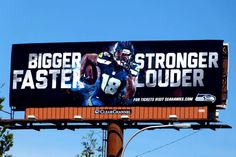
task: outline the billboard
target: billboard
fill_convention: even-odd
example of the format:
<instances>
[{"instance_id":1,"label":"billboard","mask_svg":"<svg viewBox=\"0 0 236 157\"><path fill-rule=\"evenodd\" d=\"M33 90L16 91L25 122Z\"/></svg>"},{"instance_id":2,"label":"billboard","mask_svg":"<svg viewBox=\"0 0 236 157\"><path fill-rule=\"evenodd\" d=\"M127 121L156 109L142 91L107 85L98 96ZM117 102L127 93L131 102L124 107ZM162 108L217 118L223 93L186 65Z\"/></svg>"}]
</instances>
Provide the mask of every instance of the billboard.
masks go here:
<instances>
[{"instance_id":1,"label":"billboard","mask_svg":"<svg viewBox=\"0 0 236 157\"><path fill-rule=\"evenodd\" d=\"M222 104L222 81L223 73L228 70L223 68L223 40L190 40L188 41L128 41L94 42L60 43L18 44L12 46L11 74L10 95L10 105L15 110L24 110L30 107L63 107L112 106L171 106L180 105L189 106L191 105L214 106Z\"/></svg>"}]
</instances>

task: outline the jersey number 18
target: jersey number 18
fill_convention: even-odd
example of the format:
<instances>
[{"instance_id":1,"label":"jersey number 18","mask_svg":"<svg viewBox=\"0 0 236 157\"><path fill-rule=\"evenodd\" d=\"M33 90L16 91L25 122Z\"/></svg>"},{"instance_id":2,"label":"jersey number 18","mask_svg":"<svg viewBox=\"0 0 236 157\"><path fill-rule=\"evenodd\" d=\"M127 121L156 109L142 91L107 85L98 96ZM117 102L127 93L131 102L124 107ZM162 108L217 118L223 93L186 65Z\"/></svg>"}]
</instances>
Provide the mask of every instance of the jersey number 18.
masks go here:
<instances>
[{"instance_id":1,"label":"jersey number 18","mask_svg":"<svg viewBox=\"0 0 236 157\"><path fill-rule=\"evenodd\" d=\"M102 78L101 89L107 94L114 95L117 91L121 84L121 81L119 79L112 77L111 77L107 74L103 73L105 74L102 74Z\"/></svg>"}]
</instances>

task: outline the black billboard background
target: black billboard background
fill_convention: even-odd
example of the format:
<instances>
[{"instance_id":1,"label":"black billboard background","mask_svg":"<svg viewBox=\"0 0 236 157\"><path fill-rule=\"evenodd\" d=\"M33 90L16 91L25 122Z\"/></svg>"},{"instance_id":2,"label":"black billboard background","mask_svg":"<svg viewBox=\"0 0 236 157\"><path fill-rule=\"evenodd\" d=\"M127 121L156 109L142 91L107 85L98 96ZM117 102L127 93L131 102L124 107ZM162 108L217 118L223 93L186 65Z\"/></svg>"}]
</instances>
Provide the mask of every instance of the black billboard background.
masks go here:
<instances>
[{"instance_id":1,"label":"black billboard background","mask_svg":"<svg viewBox=\"0 0 236 157\"><path fill-rule=\"evenodd\" d=\"M207 94L211 94L215 96L216 100L214 103L190 101L191 102L171 101L144 101L134 102L129 105L138 106L148 106L179 105L204 105L202 104L216 105L221 103L222 81L222 60L223 40L189 40L187 41L131 41L135 49L135 53L148 53L191 52L218 52L219 54L218 68L213 69L209 68L204 69L204 87L154 87L147 87L137 88L135 98L145 98L168 97L191 97L195 98L198 93ZM87 53L97 53L105 51L109 51L110 47L116 42L80 42L76 43L53 43L31 44L16 44L12 46L11 73L10 96L10 105L16 110L23 110L28 107L49 107L72 106L81 106L83 99L79 91L74 91L67 89L49 89L51 88L43 89L18 89L14 90L12 89L13 81L13 70L24 70L28 69L28 65L29 53L51 53L62 52L60 53L69 52L81 52L83 55ZM141 71L138 78L138 82L143 82L147 68L147 63ZM35 79L35 73L32 73L32 74ZM48 86L50 86L50 82L48 82ZM146 64L147 59L145 61Z\"/></svg>"}]
</instances>

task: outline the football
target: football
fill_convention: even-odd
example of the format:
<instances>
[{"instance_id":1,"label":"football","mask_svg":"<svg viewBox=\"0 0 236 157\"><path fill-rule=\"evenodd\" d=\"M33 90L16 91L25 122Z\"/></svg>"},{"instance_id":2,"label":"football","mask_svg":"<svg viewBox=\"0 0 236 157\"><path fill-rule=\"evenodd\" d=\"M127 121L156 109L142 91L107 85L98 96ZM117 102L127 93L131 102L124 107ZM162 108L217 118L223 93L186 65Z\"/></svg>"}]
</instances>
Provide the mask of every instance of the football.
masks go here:
<instances>
[{"instance_id":1,"label":"football","mask_svg":"<svg viewBox=\"0 0 236 157\"><path fill-rule=\"evenodd\" d=\"M82 82L83 82L90 85L94 84L96 82L98 75L97 77L98 73L97 75L97 69L96 65L90 62L89 61L86 65L85 69L84 76L82 76Z\"/></svg>"}]
</instances>

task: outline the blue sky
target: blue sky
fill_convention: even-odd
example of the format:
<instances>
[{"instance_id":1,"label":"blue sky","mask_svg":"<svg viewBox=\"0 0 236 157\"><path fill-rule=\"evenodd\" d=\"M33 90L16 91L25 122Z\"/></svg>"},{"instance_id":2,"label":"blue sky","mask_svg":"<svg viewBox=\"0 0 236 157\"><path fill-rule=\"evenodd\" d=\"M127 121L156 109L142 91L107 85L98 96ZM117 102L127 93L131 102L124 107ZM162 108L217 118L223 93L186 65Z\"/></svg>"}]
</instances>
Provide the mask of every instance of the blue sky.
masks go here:
<instances>
[{"instance_id":1,"label":"blue sky","mask_svg":"<svg viewBox=\"0 0 236 157\"><path fill-rule=\"evenodd\" d=\"M6 98L4 104L5 110L8 110L10 69L11 45L17 43L35 43L58 42L102 41L133 40L183 40L206 39L221 39L230 44L229 64L228 95L228 100L227 109L220 112L220 120L225 123L231 125L234 129L219 130L215 131L209 130L202 130L187 138L171 145L144 155L146 157L160 156L171 157L175 156L206 157L212 156L217 157L236 157L236 120L235 122L236 108L234 102L236 102L234 81L236 76L235 70L236 50L236 0L177 0L112 0L101 0L97 1L89 0L42 0L38 1L22 0L0 0L0 7L0 82L5 84L1 90L0 95ZM10 152L15 157L73 157L82 150L81 143L81 137L86 134L89 130L63 131L52 130L34 131L19 130L21 131L12 131L14 134L14 146ZM191 130L156 130L143 132L131 142L126 151L126 156L133 157L137 155L161 146L194 132ZM125 141L137 130L125 130ZM96 130L98 139L101 139L101 131ZM1 117L7 117L7 115L1 113Z\"/></svg>"}]
</instances>

